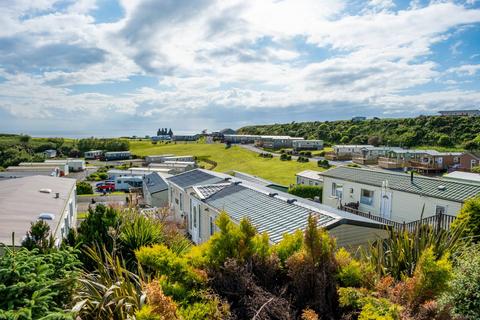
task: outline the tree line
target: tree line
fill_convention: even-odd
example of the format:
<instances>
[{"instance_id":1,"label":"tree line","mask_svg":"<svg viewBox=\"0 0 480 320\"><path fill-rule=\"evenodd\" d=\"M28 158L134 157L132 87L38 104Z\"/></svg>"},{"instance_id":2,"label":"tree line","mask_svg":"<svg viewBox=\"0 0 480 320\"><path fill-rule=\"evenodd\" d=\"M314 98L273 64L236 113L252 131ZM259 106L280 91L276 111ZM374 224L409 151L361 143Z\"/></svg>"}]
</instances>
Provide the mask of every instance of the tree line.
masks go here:
<instances>
[{"instance_id":1,"label":"tree line","mask_svg":"<svg viewBox=\"0 0 480 320\"><path fill-rule=\"evenodd\" d=\"M355 122L348 120L318 122L294 122L283 124L248 126L238 129L239 134L272 135L287 135L312 139L322 139L328 144L365 144L399 146L405 147L426 146L451 147L467 147L471 149L480 146L480 140L478 136L480 132L480 117L466 117L421 116L414 118L384 119L375 118L359 122Z\"/></svg>"}]
</instances>

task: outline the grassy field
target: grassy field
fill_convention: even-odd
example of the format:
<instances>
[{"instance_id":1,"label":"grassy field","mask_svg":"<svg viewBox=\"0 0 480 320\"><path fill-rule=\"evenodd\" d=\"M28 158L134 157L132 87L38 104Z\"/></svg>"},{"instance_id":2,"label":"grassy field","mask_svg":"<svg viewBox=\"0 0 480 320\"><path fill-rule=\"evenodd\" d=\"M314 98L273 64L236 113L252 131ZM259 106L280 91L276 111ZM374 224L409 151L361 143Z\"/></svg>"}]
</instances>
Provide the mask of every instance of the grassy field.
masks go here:
<instances>
[{"instance_id":1,"label":"grassy field","mask_svg":"<svg viewBox=\"0 0 480 320\"><path fill-rule=\"evenodd\" d=\"M191 155L199 157L205 157L218 163L214 171L224 172L235 170L255 175L275 182L284 185L288 185L295 182L295 174L303 170L310 169L321 171L323 170L317 167L315 163L299 163L295 161L281 161L277 158L269 159L259 157L256 153L249 151L237 146L226 149L224 144L186 143L182 142L175 144L159 144L155 145L148 141L130 141L130 149L132 153L141 156L171 153L177 155Z\"/></svg>"}]
</instances>

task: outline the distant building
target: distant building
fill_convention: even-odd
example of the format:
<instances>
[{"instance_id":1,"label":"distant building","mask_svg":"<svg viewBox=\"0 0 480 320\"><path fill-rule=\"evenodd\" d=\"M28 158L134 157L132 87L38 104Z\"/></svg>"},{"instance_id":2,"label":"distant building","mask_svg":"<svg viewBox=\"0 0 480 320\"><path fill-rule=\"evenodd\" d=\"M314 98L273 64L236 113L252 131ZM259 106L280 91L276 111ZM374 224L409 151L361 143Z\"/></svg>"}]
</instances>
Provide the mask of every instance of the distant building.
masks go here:
<instances>
[{"instance_id":1,"label":"distant building","mask_svg":"<svg viewBox=\"0 0 480 320\"><path fill-rule=\"evenodd\" d=\"M394 221L400 223L420 220L423 211L423 218L444 214L456 217L465 200L480 194L480 186L470 183L410 174L341 166L319 173L323 178L324 185L323 190L323 203L336 208L347 205L355 204L359 211Z\"/></svg>"},{"instance_id":2,"label":"distant building","mask_svg":"<svg viewBox=\"0 0 480 320\"><path fill-rule=\"evenodd\" d=\"M175 174L181 173L187 171L192 170L196 167L196 163L191 161L163 161L165 162L157 163L151 163L148 168L158 168L171 169L170 173Z\"/></svg>"},{"instance_id":3,"label":"distant building","mask_svg":"<svg viewBox=\"0 0 480 320\"><path fill-rule=\"evenodd\" d=\"M44 220L50 227L51 233L55 241L55 245L59 246L63 238L65 238L71 228L75 228L77 216L76 201L76 180L72 179L43 176L31 176L22 178L5 180L0 180L0 243L7 245L12 245L12 232L15 232L14 246L20 246L23 239L30 227L32 222L39 220Z\"/></svg>"},{"instance_id":4,"label":"distant building","mask_svg":"<svg viewBox=\"0 0 480 320\"><path fill-rule=\"evenodd\" d=\"M323 149L323 140L293 140L292 143L293 148L295 151L308 150L319 150Z\"/></svg>"},{"instance_id":5,"label":"distant building","mask_svg":"<svg viewBox=\"0 0 480 320\"><path fill-rule=\"evenodd\" d=\"M456 171L443 175L444 180L445 179L454 180L462 182L480 183L480 174L476 173L460 171Z\"/></svg>"},{"instance_id":6,"label":"distant building","mask_svg":"<svg viewBox=\"0 0 480 320\"><path fill-rule=\"evenodd\" d=\"M151 141L155 142L162 141L168 141L172 140L172 137L169 135L156 135L158 136L153 136L151 137Z\"/></svg>"},{"instance_id":7,"label":"distant building","mask_svg":"<svg viewBox=\"0 0 480 320\"><path fill-rule=\"evenodd\" d=\"M105 158L107 161L118 160L127 160L131 158L131 152L129 151L117 151L113 152L107 152L104 154Z\"/></svg>"},{"instance_id":8,"label":"distant building","mask_svg":"<svg viewBox=\"0 0 480 320\"><path fill-rule=\"evenodd\" d=\"M60 172L60 176L65 176L69 174L69 165L65 162L67 161L62 161L58 163L42 162L23 162L19 163L18 167L23 167L28 168L26 167L45 168L49 168L52 170L56 170L54 169L59 168Z\"/></svg>"},{"instance_id":9,"label":"distant building","mask_svg":"<svg viewBox=\"0 0 480 320\"><path fill-rule=\"evenodd\" d=\"M453 110L449 111L439 111L440 115L445 116L480 116L480 110Z\"/></svg>"},{"instance_id":10,"label":"distant building","mask_svg":"<svg viewBox=\"0 0 480 320\"><path fill-rule=\"evenodd\" d=\"M320 186L324 185L323 184L323 177L321 176L319 171L310 170L306 170L296 174L296 183L299 185Z\"/></svg>"},{"instance_id":11,"label":"distant building","mask_svg":"<svg viewBox=\"0 0 480 320\"><path fill-rule=\"evenodd\" d=\"M74 159L68 158L70 159L60 160L45 160L45 163L60 164L66 164L68 167L70 172L76 172L85 170L86 166L85 164L85 160L81 159Z\"/></svg>"},{"instance_id":12,"label":"distant building","mask_svg":"<svg viewBox=\"0 0 480 320\"><path fill-rule=\"evenodd\" d=\"M84 152L84 155L85 159L90 160L96 159L100 159L103 155L103 150L92 150Z\"/></svg>"},{"instance_id":13,"label":"distant building","mask_svg":"<svg viewBox=\"0 0 480 320\"><path fill-rule=\"evenodd\" d=\"M53 158L57 156L57 151L53 149L48 149L50 150L46 150L42 153L44 154L46 158Z\"/></svg>"},{"instance_id":14,"label":"distant building","mask_svg":"<svg viewBox=\"0 0 480 320\"><path fill-rule=\"evenodd\" d=\"M12 178L26 176L32 176L37 175L44 176L61 177L61 171L60 167L56 166L52 167L44 167L22 166L10 166L6 168L5 172L0 172L1 175L7 178Z\"/></svg>"},{"instance_id":15,"label":"distant building","mask_svg":"<svg viewBox=\"0 0 480 320\"><path fill-rule=\"evenodd\" d=\"M352 160L354 154L356 154L360 152L366 148L373 148L373 146L371 145L334 145L333 147L333 151L325 153L325 158L328 160L332 160L336 161L341 160Z\"/></svg>"},{"instance_id":16,"label":"distant building","mask_svg":"<svg viewBox=\"0 0 480 320\"><path fill-rule=\"evenodd\" d=\"M190 135L173 135L172 140L175 141L194 141L198 140L200 136L197 134L194 134Z\"/></svg>"},{"instance_id":17,"label":"distant building","mask_svg":"<svg viewBox=\"0 0 480 320\"><path fill-rule=\"evenodd\" d=\"M354 116L356 117L352 117L352 122L358 122L365 121L367 118L364 116Z\"/></svg>"},{"instance_id":18,"label":"distant building","mask_svg":"<svg viewBox=\"0 0 480 320\"><path fill-rule=\"evenodd\" d=\"M460 161L459 168L461 170L467 171L471 171L473 167L480 166L480 152L476 151L472 151L468 152L464 152L460 157Z\"/></svg>"}]
</instances>

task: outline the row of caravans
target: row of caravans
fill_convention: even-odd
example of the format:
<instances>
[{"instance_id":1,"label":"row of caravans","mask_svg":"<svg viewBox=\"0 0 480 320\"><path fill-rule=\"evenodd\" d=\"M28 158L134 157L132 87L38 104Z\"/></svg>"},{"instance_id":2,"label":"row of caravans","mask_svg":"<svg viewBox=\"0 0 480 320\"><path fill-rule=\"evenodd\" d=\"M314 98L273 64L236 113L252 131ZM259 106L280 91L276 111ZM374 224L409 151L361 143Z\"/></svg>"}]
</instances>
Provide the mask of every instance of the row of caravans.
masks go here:
<instances>
[{"instance_id":1,"label":"row of caravans","mask_svg":"<svg viewBox=\"0 0 480 320\"><path fill-rule=\"evenodd\" d=\"M102 150L92 150L90 151L86 151L84 154L85 159L88 160L104 160L108 161L119 160L126 160L131 159L131 152L129 151L119 151L105 152Z\"/></svg>"}]
</instances>

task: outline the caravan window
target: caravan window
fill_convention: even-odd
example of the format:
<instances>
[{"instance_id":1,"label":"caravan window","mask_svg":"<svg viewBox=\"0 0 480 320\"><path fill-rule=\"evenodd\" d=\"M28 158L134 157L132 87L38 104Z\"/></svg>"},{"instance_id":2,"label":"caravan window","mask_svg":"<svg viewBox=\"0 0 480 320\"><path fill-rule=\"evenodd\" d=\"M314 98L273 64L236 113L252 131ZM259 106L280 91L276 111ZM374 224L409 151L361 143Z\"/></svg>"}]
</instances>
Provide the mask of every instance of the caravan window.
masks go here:
<instances>
[{"instance_id":1,"label":"caravan window","mask_svg":"<svg viewBox=\"0 0 480 320\"><path fill-rule=\"evenodd\" d=\"M343 192L343 184L339 184L334 182L333 184L332 182L332 195L333 197L342 198Z\"/></svg>"},{"instance_id":2,"label":"caravan window","mask_svg":"<svg viewBox=\"0 0 480 320\"><path fill-rule=\"evenodd\" d=\"M214 233L215 229L214 218L212 217L210 217L210 235L212 236Z\"/></svg>"},{"instance_id":3,"label":"caravan window","mask_svg":"<svg viewBox=\"0 0 480 320\"><path fill-rule=\"evenodd\" d=\"M361 189L361 193L360 202L362 204L371 206L373 203L374 191L365 189Z\"/></svg>"}]
</instances>

